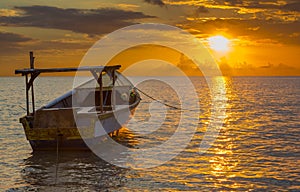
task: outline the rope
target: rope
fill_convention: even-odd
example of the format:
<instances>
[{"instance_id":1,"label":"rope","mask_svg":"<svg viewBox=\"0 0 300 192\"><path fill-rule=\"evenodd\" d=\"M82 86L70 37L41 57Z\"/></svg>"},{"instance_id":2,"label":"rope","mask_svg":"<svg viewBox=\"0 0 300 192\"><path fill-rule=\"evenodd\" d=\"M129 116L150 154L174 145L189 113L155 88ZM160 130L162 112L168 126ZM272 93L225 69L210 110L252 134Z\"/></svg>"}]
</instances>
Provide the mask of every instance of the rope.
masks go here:
<instances>
[{"instance_id":1,"label":"rope","mask_svg":"<svg viewBox=\"0 0 300 192\"><path fill-rule=\"evenodd\" d=\"M56 150L56 161L55 176L55 186L57 183L58 175L58 171L59 165L58 167L59 163L59 137L63 135L59 134L59 131L57 127L57 135Z\"/></svg>"},{"instance_id":2,"label":"rope","mask_svg":"<svg viewBox=\"0 0 300 192\"><path fill-rule=\"evenodd\" d=\"M143 94L149 98L158 102L164 105L177 110L183 110L179 107L177 107L163 102L149 95L138 88L137 87L133 87Z\"/></svg>"},{"instance_id":3,"label":"rope","mask_svg":"<svg viewBox=\"0 0 300 192\"><path fill-rule=\"evenodd\" d=\"M20 105L18 106L23 109L25 112L26 110L26 109Z\"/></svg>"}]
</instances>

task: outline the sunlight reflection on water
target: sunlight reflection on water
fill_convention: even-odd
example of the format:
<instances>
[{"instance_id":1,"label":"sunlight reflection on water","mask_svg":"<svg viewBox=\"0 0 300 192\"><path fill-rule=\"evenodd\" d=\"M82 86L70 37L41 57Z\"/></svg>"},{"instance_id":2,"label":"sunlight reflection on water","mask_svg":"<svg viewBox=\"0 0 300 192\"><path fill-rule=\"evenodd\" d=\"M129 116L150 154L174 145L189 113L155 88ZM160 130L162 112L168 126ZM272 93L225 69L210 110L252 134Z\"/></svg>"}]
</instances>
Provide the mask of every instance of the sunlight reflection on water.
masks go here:
<instances>
[{"instance_id":1,"label":"sunlight reflection on water","mask_svg":"<svg viewBox=\"0 0 300 192\"><path fill-rule=\"evenodd\" d=\"M94 190L127 191L138 190L153 191L162 190L169 191L173 190L204 191L216 190L221 191L244 191L252 189L261 190L300 190L300 169L298 164L300 155L299 106L300 78L282 77L238 77L232 78L224 77L227 97L225 121L217 139L207 153L199 155L199 146L209 122L211 111L211 100L209 90L204 78L191 78L198 92L201 111L198 129L188 147L175 158L161 166L144 170L133 170L116 167L109 164L90 153L61 153L57 183L55 186L55 170L56 154L52 152L33 154L18 120L26 112L18 105L24 106L24 83L23 78L0 78L0 140L1 144L0 179L0 190L40 190L44 191L55 190L63 191L70 190ZM159 129L150 134L138 134L124 128L118 140L126 146L137 148L144 146L150 147L164 142L170 137L176 128L180 115L178 111L168 109L165 121ZM37 81L35 90L36 92L37 106L41 106L59 95L72 88L72 78L66 77L53 78L49 77L42 77ZM147 83L139 87L146 92L162 100L177 104L178 99L171 90L158 83L154 84ZM136 110L135 118L142 121L150 118L148 108L152 101L144 96L142 102Z\"/></svg>"}]
</instances>

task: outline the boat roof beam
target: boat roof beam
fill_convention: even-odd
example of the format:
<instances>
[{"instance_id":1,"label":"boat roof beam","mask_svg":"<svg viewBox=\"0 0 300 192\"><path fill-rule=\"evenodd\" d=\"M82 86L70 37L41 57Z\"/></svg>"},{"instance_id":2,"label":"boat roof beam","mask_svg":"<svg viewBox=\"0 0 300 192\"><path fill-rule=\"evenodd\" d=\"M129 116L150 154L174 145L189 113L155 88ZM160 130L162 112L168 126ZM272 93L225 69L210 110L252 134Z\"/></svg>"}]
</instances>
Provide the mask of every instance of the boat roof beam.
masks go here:
<instances>
[{"instance_id":1,"label":"boat roof beam","mask_svg":"<svg viewBox=\"0 0 300 192\"><path fill-rule=\"evenodd\" d=\"M45 73L62 72L68 72L85 71L93 71L97 72L114 70L118 70L121 66L122 65L115 65L113 66L87 66L75 68L45 68L43 69L33 68L34 69L30 68L20 69L15 70L15 74L22 74L23 76L27 74L39 73Z\"/></svg>"}]
</instances>

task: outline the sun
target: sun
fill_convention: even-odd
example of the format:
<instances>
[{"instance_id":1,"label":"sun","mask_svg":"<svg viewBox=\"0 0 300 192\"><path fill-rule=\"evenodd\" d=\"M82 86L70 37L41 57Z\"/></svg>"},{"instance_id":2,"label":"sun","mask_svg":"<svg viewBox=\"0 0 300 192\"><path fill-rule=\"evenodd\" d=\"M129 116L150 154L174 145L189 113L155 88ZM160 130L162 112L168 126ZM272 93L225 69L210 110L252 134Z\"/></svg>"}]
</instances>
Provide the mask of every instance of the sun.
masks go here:
<instances>
[{"instance_id":1,"label":"sun","mask_svg":"<svg viewBox=\"0 0 300 192\"><path fill-rule=\"evenodd\" d=\"M226 38L224 36L218 35L217 36L213 36L209 38L208 37L208 41L210 48L216 51L221 52L225 52L229 50L229 45L230 41Z\"/></svg>"}]
</instances>

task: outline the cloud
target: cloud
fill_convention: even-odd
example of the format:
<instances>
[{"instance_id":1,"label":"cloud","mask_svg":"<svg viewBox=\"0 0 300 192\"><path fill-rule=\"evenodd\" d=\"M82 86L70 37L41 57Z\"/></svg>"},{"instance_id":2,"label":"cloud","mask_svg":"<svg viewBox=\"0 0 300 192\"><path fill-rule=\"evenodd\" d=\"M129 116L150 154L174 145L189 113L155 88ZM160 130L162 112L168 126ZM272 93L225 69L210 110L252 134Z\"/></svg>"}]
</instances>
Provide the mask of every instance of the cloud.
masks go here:
<instances>
[{"instance_id":1,"label":"cloud","mask_svg":"<svg viewBox=\"0 0 300 192\"><path fill-rule=\"evenodd\" d=\"M145 2L155 5L163 6L166 4L161 0L144 0Z\"/></svg>"},{"instance_id":2,"label":"cloud","mask_svg":"<svg viewBox=\"0 0 300 192\"><path fill-rule=\"evenodd\" d=\"M223 1L219 0L215 0L215 4L226 5L240 7L252 9L273 9L291 11L300 12L300 2L298 1L290 0L282 1L272 0L264 1L250 0L246 1L238 0L227 0Z\"/></svg>"},{"instance_id":3,"label":"cloud","mask_svg":"<svg viewBox=\"0 0 300 192\"><path fill-rule=\"evenodd\" d=\"M0 16L19 16L19 15L16 10L6 9L0 9Z\"/></svg>"},{"instance_id":4,"label":"cloud","mask_svg":"<svg viewBox=\"0 0 300 192\"><path fill-rule=\"evenodd\" d=\"M226 58L227 57L222 57L218 62L218 63L223 75L230 76L280 76L289 74L290 75L299 75L300 69L299 71L299 67L295 67L285 64L281 63L277 64L273 64L269 63L265 65L261 66L257 66L250 63L245 62L247 61L236 62L234 65L229 63Z\"/></svg>"},{"instance_id":5,"label":"cloud","mask_svg":"<svg viewBox=\"0 0 300 192\"><path fill-rule=\"evenodd\" d=\"M14 44L22 42L26 42L32 40L31 38L25 37L24 36L12 33L2 32L0 32L0 41L2 44L1 48L3 45L3 43L7 43Z\"/></svg>"},{"instance_id":6,"label":"cloud","mask_svg":"<svg viewBox=\"0 0 300 192\"><path fill-rule=\"evenodd\" d=\"M241 0L225 0L224 2L229 4L232 5L239 5L243 4L243 1Z\"/></svg>"},{"instance_id":7,"label":"cloud","mask_svg":"<svg viewBox=\"0 0 300 192\"><path fill-rule=\"evenodd\" d=\"M209 12L209 10L204 6L199 6L194 9L189 11L188 10L186 16L188 20L198 20L196 19L200 18L205 15L207 16Z\"/></svg>"},{"instance_id":8,"label":"cloud","mask_svg":"<svg viewBox=\"0 0 300 192\"><path fill-rule=\"evenodd\" d=\"M209 13L208 9L204 6L201 6L197 7L196 11L198 14L203 13Z\"/></svg>"},{"instance_id":9,"label":"cloud","mask_svg":"<svg viewBox=\"0 0 300 192\"><path fill-rule=\"evenodd\" d=\"M170 1L166 2L166 4L175 5L188 5L196 7L198 6L202 6L204 5L209 8L222 9L236 9L240 10L239 13L246 13L267 12L271 12L276 15L278 11L279 11L291 14L299 13L300 11L300 4L299 0L284 0L286 1L270 0L263 1L251 0L244 1L242 0L212 0L194 1L190 0L188 1L176 0L172 0L174 1Z\"/></svg>"},{"instance_id":10,"label":"cloud","mask_svg":"<svg viewBox=\"0 0 300 192\"><path fill-rule=\"evenodd\" d=\"M291 11L300 12L300 2L292 2L294 3L290 3L283 6L281 8L285 10Z\"/></svg>"},{"instance_id":11,"label":"cloud","mask_svg":"<svg viewBox=\"0 0 300 192\"><path fill-rule=\"evenodd\" d=\"M296 69L296 68L282 63L276 64L278 65L269 63L266 65L261 66L258 68L267 69L271 69L269 68L278 69Z\"/></svg>"},{"instance_id":12,"label":"cloud","mask_svg":"<svg viewBox=\"0 0 300 192\"><path fill-rule=\"evenodd\" d=\"M0 32L0 40L1 44L0 49L1 55L10 55L21 51L22 49L22 44L28 43L29 42L33 40L33 39L20 35L12 33L2 32Z\"/></svg>"},{"instance_id":13,"label":"cloud","mask_svg":"<svg viewBox=\"0 0 300 192\"><path fill-rule=\"evenodd\" d=\"M6 56L23 53L24 51L27 52L31 50L37 50L47 52L56 52L70 50L85 50L81 52L83 52L87 50L94 42L94 40L87 37L85 39L81 39L81 41L70 39L45 40L44 41L36 39L34 39L21 35L13 33L4 32L0 32L0 40L1 44L0 49L1 57ZM0 64L1 66L1 61Z\"/></svg>"},{"instance_id":14,"label":"cloud","mask_svg":"<svg viewBox=\"0 0 300 192\"><path fill-rule=\"evenodd\" d=\"M249 37L252 42L258 41L262 39L271 39L280 43L299 45L300 41L299 35L297 37L298 30L300 27L300 21L289 22L287 23L279 22L279 23L272 20L248 19L213 19L205 21L185 21L181 26L191 32L196 36L198 31L200 35L209 34L214 31L224 32L230 34L233 38L244 37Z\"/></svg>"},{"instance_id":15,"label":"cloud","mask_svg":"<svg viewBox=\"0 0 300 192\"><path fill-rule=\"evenodd\" d=\"M117 9L108 8L96 9L70 9L72 8L65 9L56 7L44 6L31 6L27 7L15 7L16 10L23 12L23 16L4 16L0 17L0 25L5 26L27 26L44 28L48 28L68 30L75 32L91 34L97 34L99 35L108 33L120 28L137 23L133 21L140 19L153 18L153 16L144 15L143 13L139 12L128 11Z\"/></svg>"},{"instance_id":16,"label":"cloud","mask_svg":"<svg viewBox=\"0 0 300 192\"><path fill-rule=\"evenodd\" d=\"M13 75L16 68L21 68L28 67L28 52L33 51L38 54L37 62L37 66L42 68L45 67L72 66L77 65L80 61L84 54L87 50L95 41L84 41L87 39L84 39L80 42L74 42L63 39L42 41L37 39L33 39L28 37L17 34L4 32L0 32L0 40L1 44L0 49L0 76Z\"/></svg>"}]
</instances>

